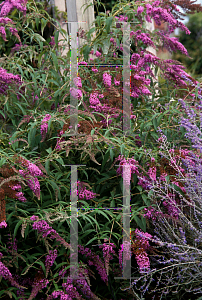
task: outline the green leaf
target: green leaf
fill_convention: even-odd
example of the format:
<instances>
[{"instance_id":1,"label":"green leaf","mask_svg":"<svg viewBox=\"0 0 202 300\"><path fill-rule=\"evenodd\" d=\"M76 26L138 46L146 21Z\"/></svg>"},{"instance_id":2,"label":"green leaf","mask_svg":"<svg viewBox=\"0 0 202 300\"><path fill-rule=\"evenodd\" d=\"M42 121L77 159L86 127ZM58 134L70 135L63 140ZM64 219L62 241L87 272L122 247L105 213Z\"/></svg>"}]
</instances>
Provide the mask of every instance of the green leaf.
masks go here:
<instances>
[{"instance_id":1,"label":"green leaf","mask_svg":"<svg viewBox=\"0 0 202 300\"><path fill-rule=\"evenodd\" d=\"M146 230L146 220L143 218L141 219L136 215L135 214L133 218L132 216L132 220L134 217L134 219L139 227L145 232Z\"/></svg>"},{"instance_id":2,"label":"green leaf","mask_svg":"<svg viewBox=\"0 0 202 300\"><path fill-rule=\"evenodd\" d=\"M45 164L45 168L49 176L50 174L50 160L46 160Z\"/></svg>"},{"instance_id":3,"label":"green leaf","mask_svg":"<svg viewBox=\"0 0 202 300\"><path fill-rule=\"evenodd\" d=\"M172 185L176 191L177 191L184 197L185 197L185 193L181 190L181 188L174 184L172 184Z\"/></svg>"},{"instance_id":4,"label":"green leaf","mask_svg":"<svg viewBox=\"0 0 202 300\"><path fill-rule=\"evenodd\" d=\"M120 148L121 148L121 155L123 155L124 154L125 144L122 144Z\"/></svg>"},{"instance_id":5,"label":"green leaf","mask_svg":"<svg viewBox=\"0 0 202 300\"><path fill-rule=\"evenodd\" d=\"M151 136L153 137L155 141L157 141L159 137L157 133L153 132L150 132Z\"/></svg>"},{"instance_id":6,"label":"green leaf","mask_svg":"<svg viewBox=\"0 0 202 300\"><path fill-rule=\"evenodd\" d=\"M45 20L44 18L41 18L40 22L41 20L41 32L43 36L44 28L45 28L48 21L49 20Z\"/></svg>"},{"instance_id":7,"label":"green leaf","mask_svg":"<svg viewBox=\"0 0 202 300\"><path fill-rule=\"evenodd\" d=\"M101 172L102 172L107 161L109 157L110 153L111 152L107 151L104 157L104 159L102 163L102 165Z\"/></svg>"},{"instance_id":8,"label":"green leaf","mask_svg":"<svg viewBox=\"0 0 202 300\"><path fill-rule=\"evenodd\" d=\"M157 119L155 117L153 120L154 129L157 131Z\"/></svg>"},{"instance_id":9,"label":"green leaf","mask_svg":"<svg viewBox=\"0 0 202 300\"><path fill-rule=\"evenodd\" d=\"M91 52L91 48L87 45L84 45L83 50L84 60L87 61L88 61L90 50Z\"/></svg>"},{"instance_id":10,"label":"green leaf","mask_svg":"<svg viewBox=\"0 0 202 300\"><path fill-rule=\"evenodd\" d=\"M32 128L31 128L28 134L28 142L30 146L30 148L33 148L35 143L36 131L36 127Z\"/></svg>"},{"instance_id":11,"label":"green leaf","mask_svg":"<svg viewBox=\"0 0 202 300\"><path fill-rule=\"evenodd\" d=\"M101 214L110 221L110 220L107 215L107 214L102 211L103 210L98 210L97 213L100 214Z\"/></svg>"},{"instance_id":12,"label":"green leaf","mask_svg":"<svg viewBox=\"0 0 202 300\"><path fill-rule=\"evenodd\" d=\"M52 148L51 147L47 149L46 148L46 152L49 154L53 153L52 152Z\"/></svg>"},{"instance_id":13,"label":"green leaf","mask_svg":"<svg viewBox=\"0 0 202 300\"><path fill-rule=\"evenodd\" d=\"M37 18L35 19L36 25L36 29L39 30L39 18Z\"/></svg>"},{"instance_id":14,"label":"green leaf","mask_svg":"<svg viewBox=\"0 0 202 300\"><path fill-rule=\"evenodd\" d=\"M16 225L14 231L13 239L16 237L17 231L20 226L21 226L24 221L23 220L19 220Z\"/></svg>"},{"instance_id":15,"label":"green leaf","mask_svg":"<svg viewBox=\"0 0 202 300\"><path fill-rule=\"evenodd\" d=\"M92 238L87 244L84 245L87 246L88 245L95 240L97 240L97 237Z\"/></svg>"},{"instance_id":16,"label":"green leaf","mask_svg":"<svg viewBox=\"0 0 202 300\"><path fill-rule=\"evenodd\" d=\"M34 33L33 38L34 38L38 41L41 41L46 42L46 40L40 35L36 33Z\"/></svg>"},{"instance_id":17,"label":"green leaf","mask_svg":"<svg viewBox=\"0 0 202 300\"><path fill-rule=\"evenodd\" d=\"M151 190L148 192L148 196L152 196L154 192L155 191Z\"/></svg>"},{"instance_id":18,"label":"green leaf","mask_svg":"<svg viewBox=\"0 0 202 300\"><path fill-rule=\"evenodd\" d=\"M142 135L143 129L145 125L143 122L140 126L140 129Z\"/></svg>"},{"instance_id":19,"label":"green leaf","mask_svg":"<svg viewBox=\"0 0 202 300\"><path fill-rule=\"evenodd\" d=\"M96 29L96 27L94 27L90 29L87 35L88 37L89 40L91 35Z\"/></svg>"},{"instance_id":20,"label":"green leaf","mask_svg":"<svg viewBox=\"0 0 202 300\"><path fill-rule=\"evenodd\" d=\"M53 59L54 65L55 66L57 71L58 71L58 60L56 55L52 52L51 55Z\"/></svg>"},{"instance_id":21,"label":"green leaf","mask_svg":"<svg viewBox=\"0 0 202 300\"><path fill-rule=\"evenodd\" d=\"M6 163L6 159L5 158L1 158L0 163L0 168Z\"/></svg>"},{"instance_id":22,"label":"green leaf","mask_svg":"<svg viewBox=\"0 0 202 300\"><path fill-rule=\"evenodd\" d=\"M79 238L82 239L86 236L90 234L90 233L96 231L93 229L88 229L90 230L85 230L85 233Z\"/></svg>"},{"instance_id":23,"label":"green leaf","mask_svg":"<svg viewBox=\"0 0 202 300\"><path fill-rule=\"evenodd\" d=\"M141 195L144 202L147 206L150 206L150 202L146 195L144 194Z\"/></svg>"},{"instance_id":24,"label":"green leaf","mask_svg":"<svg viewBox=\"0 0 202 300\"><path fill-rule=\"evenodd\" d=\"M39 41L40 50L43 51L43 42Z\"/></svg>"},{"instance_id":25,"label":"green leaf","mask_svg":"<svg viewBox=\"0 0 202 300\"><path fill-rule=\"evenodd\" d=\"M46 270L45 266L42 261L35 261L35 263L40 265L40 267L41 265L44 273L44 276L46 274Z\"/></svg>"},{"instance_id":26,"label":"green leaf","mask_svg":"<svg viewBox=\"0 0 202 300\"><path fill-rule=\"evenodd\" d=\"M29 233L29 224L27 224L25 231L25 236L24 234L25 239L26 239Z\"/></svg>"},{"instance_id":27,"label":"green leaf","mask_svg":"<svg viewBox=\"0 0 202 300\"><path fill-rule=\"evenodd\" d=\"M137 186L137 189L142 192L143 189L142 186Z\"/></svg>"},{"instance_id":28,"label":"green leaf","mask_svg":"<svg viewBox=\"0 0 202 300\"><path fill-rule=\"evenodd\" d=\"M110 147L110 155L111 161L113 161L114 155L114 153L112 149Z\"/></svg>"},{"instance_id":29,"label":"green leaf","mask_svg":"<svg viewBox=\"0 0 202 300\"><path fill-rule=\"evenodd\" d=\"M55 99L61 92L61 90L59 88L54 94Z\"/></svg>"},{"instance_id":30,"label":"green leaf","mask_svg":"<svg viewBox=\"0 0 202 300\"><path fill-rule=\"evenodd\" d=\"M102 17L98 16L96 17L96 21L98 25L98 27L101 27L101 18Z\"/></svg>"},{"instance_id":31,"label":"green leaf","mask_svg":"<svg viewBox=\"0 0 202 300\"><path fill-rule=\"evenodd\" d=\"M41 66L42 56L44 55L45 51L44 51L40 53L38 57L38 65ZM43 73L43 75L44 75L44 74Z\"/></svg>"},{"instance_id":32,"label":"green leaf","mask_svg":"<svg viewBox=\"0 0 202 300\"><path fill-rule=\"evenodd\" d=\"M15 214L15 211L12 211L6 219L6 222L9 222L10 218Z\"/></svg>"},{"instance_id":33,"label":"green leaf","mask_svg":"<svg viewBox=\"0 0 202 300\"><path fill-rule=\"evenodd\" d=\"M115 207L115 200L113 198L112 201L110 203L110 207Z\"/></svg>"},{"instance_id":34,"label":"green leaf","mask_svg":"<svg viewBox=\"0 0 202 300\"><path fill-rule=\"evenodd\" d=\"M54 34L54 38L56 46L57 47L58 47L58 43L59 31L55 31Z\"/></svg>"},{"instance_id":35,"label":"green leaf","mask_svg":"<svg viewBox=\"0 0 202 300\"><path fill-rule=\"evenodd\" d=\"M107 34L109 34L111 25L113 21L113 16L111 16L107 18L106 21L106 28Z\"/></svg>"},{"instance_id":36,"label":"green leaf","mask_svg":"<svg viewBox=\"0 0 202 300\"><path fill-rule=\"evenodd\" d=\"M15 104L19 107L24 115L26 115L26 112L25 111L20 104L16 102Z\"/></svg>"},{"instance_id":37,"label":"green leaf","mask_svg":"<svg viewBox=\"0 0 202 300\"><path fill-rule=\"evenodd\" d=\"M62 158L60 157L55 160L57 161L62 165L64 165L64 162Z\"/></svg>"}]
</instances>

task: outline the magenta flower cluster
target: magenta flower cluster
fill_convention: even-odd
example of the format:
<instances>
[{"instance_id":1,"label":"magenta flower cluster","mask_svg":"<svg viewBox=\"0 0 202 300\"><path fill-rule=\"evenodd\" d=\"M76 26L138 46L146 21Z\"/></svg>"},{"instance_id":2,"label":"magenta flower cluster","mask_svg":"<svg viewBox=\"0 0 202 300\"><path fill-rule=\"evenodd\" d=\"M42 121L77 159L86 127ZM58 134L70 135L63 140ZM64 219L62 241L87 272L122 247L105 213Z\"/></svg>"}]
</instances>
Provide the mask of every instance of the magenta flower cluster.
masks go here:
<instances>
[{"instance_id":1,"label":"magenta flower cluster","mask_svg":"<svg viewBox=\"0 0 202 300\"><path fill-rule=\"evenodd\" d=\"M8 234L9 238L9 241L7 243L8 247L8 251L11 252L14 250L16 253L17 251L17 239L15 238L13 242L12 239L12 238L10 234Z\"/></svg>"},{"instance_id":2,"label":"magenta flower cluster","mask_svg":"<svg viewBox=\"0 0 202 300\"><path fill-rule=\"evenodd\" d=\"M159 31L158 34L161 38L163 42L164 47L172 53L174 50L175 52L179 50L180 51L187 56L190 57L185 47L179 42L179 38L175 37L171 37L163 32Z\"/></svg>"},{"instance_id":3,"label":"magenta flower cluster","mask_svg":"<svg viewBox=\"0 0 202 300\"><path fill-rule=\"evenodd\" d=\"M42 138L41 142L43 142L45 140L48 128L48 122L51 118L51 115L50 114L46 114L46 115L43 119L41 123L41 130L40 128Z\"/></svg>"},{"instance_id":4,"label":"magenta flower cluster","mask_svg":"<svg viewBox=\"0 0 202 300\"><path fill-rule=\"evenodd\" d=\"M13 20L9 19L11 18L5 17L0 17L0 24L1 24L5 25L11 23L9 24L14 24Z\"/></svg>"},{"instance_id":5,"label":"magenta flower cluster","mask_svg":"<svg viewBox=\"0 0 202 300\"><path fill-rule=\"evenodd\" d=\"M84 182L77 181L77 194L79 199L81 200L85 198L87 199L85 200L91 200L95 198L96 197L96 193L94 193L91 191L87 190ZM71 195L71 190L70 193Z\"/></svg>"},{"instance_id":6,"label":"magenta flower cluster","mask_svg":"<svg viewBox=\"0 0 202 300\"><path fill-rule=\"evenodd\" d=\"M18 52L20 51L20 49L28 47L29 46L25 44L24 46L21 42L20 44L15 44L15 46L11 49L11 53Z\"/></svg>"},{"instance_id":7,"label":"magenta flower cluster","mask_svg":"<svg viewBox=\"0 0 202 300\"><path fill-rule=\"evenodd\" d=\"M48 256L47 254L45 262L46 272L46 279L47 277L47 276L51 267L52 266L54 262L57 257L57 249L53 249L55 250L50 250Z\"/></svg>"},{"instance_id":8,"label":"magenta flower cluster","mask_svg":"<svg viewBox=\"0 0 202 300\"><path fill-rule=\"evenodd\" d=\"M34 164L27 160L24 160L26 161L26 165L25 162L21 164L28 168L25 170L19 170L19 172L27 181L27 183L30 189L31 189L38 199L40 199L40 184L38 180L37 176L44 176L44 175L40 169ZM24 202L26 201L26 200L23 195L22 192L19 192L18 195L18 199ZM19 188L21 186L15 186L15 188Z\"/></svg>"},{"instance_id":9,"label":"magenta flower cluster","mask_svg":"<svg viewBox=\"0 0 202 300\"><path fill-rule=\"evenodd\" d=\"M162 4L162 2L157 0L152 3L152 5L148 3L145 5L146 11L146 16L145 18L147 22L151 22L151 18L153 18L157 25L161 25L161 21L167 22L168 24L168 29L169 33L173 33L175 29L179 27L181 30L186 31L186 34L190 34L190 32L185 25L181 22L176 20L173 15L164 8L160 7Z\"/></svg>"},{"instance_id":10,"label":"magenta flower cluster","mask_svg":"<svg viewBox=\"0 0 202 300\"><path fill-rule=\"evenodd\" d=\"M146 250L148 250L150 246L149 244L149 240L148 239L152 238L152 235L148 234L150 233L145 233L140 230L136 228L135 233L136 239L140 241L141 247L143 249L139 249L142 251L136 251L135 255L137 263L138 264L140 273L148 272L150 269L150 263L148 255L146 252Z\"/></svg>"},{"instance_id":11,"label":"magenta flower cluster","mask_svg":"<svg viewBox=\"0 0 202 300\"><path fill-rule=\"evenodd\" d=\"M5 280L10 281L11 285L16 287L19 288L20 288L20 286L14 279L11 273L7 267L1 262L0 263L0 277L3 277ZM4 254L0 253L1 255L0 260L2 257L3 255Z\"/></svg>"},{"instance_id":12,"label":"magenta flower cluster","mask_svg":"<svg viewBox=\"0 0 202 300\"><path fill-rule=\"evenodd\" d=\"M0 228L6 228L7 226L7 224L5 220L0 223Z\"/></svg>"},{"instance_id":13,"label":"magenta flower cluster","mask_svg":"<svg viewBox=\"0 0 202 300\"><path fill-rule=\"evenodd\" d=\"M78 88L82 88L82 84L81 79L78 75L78 77L73 79L74 83Z\"/></svg>"},{"instance_id":14,"label":"magenta flower cluster","mask_svg":"<svg viewBox=\"0 0 202 300\"><path fill-rule=\"evenodd\" d=\"M125 269L126 265L126 261L130 259L131 257L131 243L127 241L124 241L121 245L121 247L118 252L119 252L119 262L120 268L121 268ZM124 256L124 260L123 262L123 258Z\"/></svg>"},{"instance_id":15,"label":"magenta flower cluster","mask_svg":"<svg viewBox=\"0 0 202 300\"><path fill-rule=\"evenodd\" d=\"M103 81L105 86L110 87L111 85L111 80L112 76L106 72L103 74Z\"/></svg>"},{"instance_id":16,"label":"magenta flower cluster","mask_svg":"<svg viewBox=\"0 0 202 300\"><path fill-rule=\"evenodd\" d=\"M33 223L32 227L40 233L42 233L42 237L47 237L49 234L51 239L56 239L58 241L67 248L69 248L70 247L68 243L62 238L60 236L53 228L48 225L46 221L42 220L40 220ZM36 216L33 216L30 218L34 217Z\"/></svg>"},{"instance_id":17,"label":"magenta flower cluster","mask_svg":"<svg viewBox=\"0 0 202 300\"><path fill-rule=\"evenodd\" d=\"M8 73L6 69L0 68L0 94L3 94L7 95L7 91L9 87L10 84L15 84L20 86L22 83L20 76L21 75L15 75L11 73Z\"/></svg>"},{"instance_id":18,"label":"magenta flower cluster","mask_svg":"<svg viewBox=\"0 0 202 300\"><path fill-rule=\"evenodd\" d=\"M90 107L93 108L95 107L93 106L96 106L100 104L101 104L99 99L98 98L98 93L96 92L94 92L90 94L90 98L89 99L90 103Z\"/></svg>"},{"instance_id":19,"label":"magenta flower cluster","mask_svg":"<svg viewBox=\"0 0 202 300\"><path fill-rule=\"evenodd\" d=\"M131 174L135 174L139 175L138 167L139 163L133 158L129 158L127 159L123 156L125 155L119 155L118 158L115 159L115 161L120 161L119 166L119 168L117 170L117 175L122 175L122 177L124 176L126 179L126 183L129 184L131 179ZM124 170L122 166L127 164L128 168L124 168L126 169L126 174L123 175L123 174Z\"/></svg>"},{"instance_id":20,"label":"magenta flower cluster","mask_svg":"<svg viewBox=\"0 0 202 300\"><path fill-rule=\"evenodd\" d=\"M48 43L52 46L56 45L55 44L55 40L53 35L51 38L51 41Z\"/></svg>"},{"instance_id":21,"label":"magenta flower cluster","mask_svg":"<svg viewBox=\"0 0 202 300\"><path fill-rule=\"evenodd\" d=\"M145 214L144 213L144 218L154 220L156 220L157 216L159 215L163 216L163 213L156 211L155 210L152 206L147 207L149 208L144 208Z\"/></svg>"},{"instance_id":22,"label":"magenta flower cluster","mask_svg":"<svg viewBox=\"0 0 202 300\"><path fill-rule=\"evenodd\" d=\"M73 87L70 88L70 93L72 96L72 97L80 99L81 97L82 99L82 91L79 89L77 89Z\"/></svg>"},{"instance_id":23,"label":"magenta flower cluster","mask_svg":"<svg viewBox=\"0 0 202 300\"><path fill-rule=\"evenodd\" d=\"M114 252L113 248L117 247L113 244L115 243L110 243L108 244L104 243L104 244L99 246L99 248L102 248L105 264L105 267L107 271L107 275L108 273L109 265L109 261L113 259L112 253L113 254L115 254L115 250Z\"/></svg>"},{"instance_id":24,"label":"magenta flower cluster","mask_svg":"<svg viewBox=\"0 0 202 300\"><path fill-rule=\"evenodd\" d=\"M155 46L148 33L142 33L141 30L137 30L136 32L131 31L130 35L133 36L134 36L135 40L140 41L142 41L145 45L150 46L154 48L155 48Z\"/></svg>"},{"instance_id":25,"label":"magenta flower cluster","mask_svg":"<svg viewBox=\"0 0 202 300\"><path fill-rule=\"evenodd\" d=\"M28 299L28 300L32 300L33 299L37 296L38 292L42 290L43 288L47 287L47 286L49 282L47 279L43 279L39 280L39 281L35 279L32 286L32 290L30 295Z\"/></svg>"},{"instance_id":26,"label":"magenta flower cluster","mask_svg":"<svg viewBox=\"0 0 202 300\"><path fill-rule=\"evenodd\" d=\"M26 14L26 6L27 0L4 0L0 5L0 17L4 17L8 15L13 10L16 8L23 13L24 17Z\"/></svg>"},{"instance_id":27,"label":"magenta flower cluster","mask_svg":"<svg viewBox=\"0 0 202 300\"><path fill-rule=\"evenodd\" d=\"M84 248L83 246L79 245L78 246L78 252L79 252L83 255L85 255L88 259L88 264L89 266L94 265L96 268L101 277L104 282L107 282L108 280L107 274L103 264L98 255L93 254L89 248Z\"/></svg>"}]
</instances>

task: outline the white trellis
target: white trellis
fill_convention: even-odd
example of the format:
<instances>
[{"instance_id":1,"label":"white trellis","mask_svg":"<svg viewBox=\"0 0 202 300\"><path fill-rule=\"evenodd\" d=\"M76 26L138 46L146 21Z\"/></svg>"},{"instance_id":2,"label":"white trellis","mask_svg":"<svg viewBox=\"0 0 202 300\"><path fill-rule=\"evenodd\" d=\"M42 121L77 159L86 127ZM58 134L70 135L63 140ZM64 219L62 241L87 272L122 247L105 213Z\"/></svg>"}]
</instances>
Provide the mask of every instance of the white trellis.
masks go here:
<instances>
[{"instance_id":1,"label":"white trellis","mask_svg":"<svg viewBox=\"0 0 202 300\"><path fill-rule=\"evenodd\" d=\"M90 29L92 24L95 19L94 14L94 9L93 0L87 1L89 0L52 0L54 1L54 5L57 6L58 10L62 12L66 12L67 14L67 20L63 18L62 19L62 15L60 15L60 20L58 20L63 30L64 29L67 33L67 40L69 37L69 33L71 33L71 24L69 23L63 23L67 21L70 22L78 22L78 28L80 27L86 31ZM64 51L63 51L62 55L66 55L69 50L68 41L67 42L62 44L66 46ZM85 40L80 38L79 39L79 44L80 46L84 44ZM59 35L59 39L57 40L62 40L64 39L60 33ZM87 5L84 4L92 4L92 6L90 6L86 9Z\"/></svg>"},{"instance_id":2,"label":"white trellis","mask_svg":"<svg viewBox=\"0 0 202 300\"><path fill-rule=\"evenodd\" d=\"M154 21L153 18L151 24L150 22L146 22L146 29L150 31L150 32L154 31L155 27L154 25ZM155 50L153 47L149 46L146 50L150 52L156 56L157 56L156 48ZM155 91L155 95L158 95L158 88L157 90L158 84L158 79L156 80L153 79L153 81L156 87ZM149 96L149 99L152 100L152 96L153 95ZM154 74L154 68L155 67L151 68ZM145 0L148 2L149 2L149 0ZM157 75L158 77L158 74Z\"/></svg>"},{"instance_id":3,"label":"white trellis","mask_svg":"<svg viewBox=\"0 0 202 300\"><path fill-rule=\"evenodd\" d=\"M68 20L69 21L75 21L79 22L78 24L78 28L81 27L87 32L90 28L92 24L95 19L94 13L94 9L93 0L51 0L53 5L57 6L59 11L68 13L67 14L67 20L63 18L62 19L62 15L60 15L60 20L58 20L63 30L64 29L67 33L67 39L69 36L70 31L71 33L71 27L70 23L66 24L64 22ZM155 29L154 25L154 21L152 19L152 23L146 22L146 28L151 32ZM69 50L68 42L66 40L66 42L62 44L66 46L64 50L61 54L65 56ZM155 55L157 55L156 51L153 47L149 47L146 49ZM85 40L79 38L79 45L83 45L85 42ZM60 33L59 35L59 39L57 40L62 40L64 39ZM89 6L85 11L86 5L84 4L91 4L90 3L93 5ZM156 89L154 94L158 94L158 89ZM91 55L89 56L92 58L95 56ZM153 80L155 84L158 80L157 81ZM152 99L152 96L149 96L150 99ZM145 0L148 2L151 0ZM158 86L156 83L156 87Z\"/></svg>"}]
</instances>

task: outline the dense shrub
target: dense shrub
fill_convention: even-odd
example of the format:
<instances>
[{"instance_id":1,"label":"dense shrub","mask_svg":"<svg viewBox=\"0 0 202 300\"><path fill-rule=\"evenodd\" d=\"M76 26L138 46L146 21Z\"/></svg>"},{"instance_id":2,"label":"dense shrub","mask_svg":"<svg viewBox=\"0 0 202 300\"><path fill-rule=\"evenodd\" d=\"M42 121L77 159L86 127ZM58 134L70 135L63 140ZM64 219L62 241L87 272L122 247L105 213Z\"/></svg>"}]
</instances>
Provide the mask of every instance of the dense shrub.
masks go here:
<instances>
[{"instance_id":1,"label":"dense shrub","mask_svg":"<svg viewBox=\"0 0 202 300\"><path fill-rule=\"evenodd\" d=\"M168 141L174 144L178 150L185 145L191 148L192 144L185 135L186 131L179 124L179 117L185 117L186 113L179 108L178 100L179 94L189 102L197 103L202 92L192 85L198 83L184 71L184 67L176 61L159 59L145 50L149 46L155 46L161 38L174 50L178 49L186 54L186 49L179 43L160 32L150 33L144 28L145 20L168 21L170 33L177 27L190 33L181 22L177 22L171 12L177 8L170 2L155 1L151 3L120 2L115 5L110 13L98 15L95 21L96 27L96 37L90 43L90 36L86 35L86 43L79 51L78 75L74 80L74 87L70 86L70 50L66 57L61 57L62 47L58 38L60 30L65 40L65 33L60 26L46 11L41 4L32 0L13 2L6 0L0 4L0 19L3 25L1 29L1 38L5 43L1 50L0 97L1 112L0 151L1 258L0 266L2 297L11 296L17 299L69 299L131 299L143 294L122 280L113 278L122 276L122 267L127 266L124 257L132 262L132 276L141 279L144 272L149 275L154 267L158 269L160 264L153 259L158 252L166 249L156 240L147 220L144 209L149 210L156 205L149 190L149 182L157 179L153 162L166 166L168 162L162 162L159 157L158 126L163 129ZM125 21L129 22L133 19L137 25L130 33L130 38L136 45L137 53L131 53L131 112L130 121L131 131L127 135L123 132L122 97L122 90L130 86L130 82L123 82L121 67L101 67L100 63L123 64L123 60L117 52L126 50L123 44L121 22ZM76 193L78 197L78 266L80 279L72 279L70 271L71 263L70 257L71 251L70 238L72 198ZM130 184L131 195L131 250L129 241L123 242L123 218L120 212L123 208L123 191ZM166 96L161 93L157 97L153 80L157 72L153 75L152 66L160 70L161 74L169 83L175 98L170 102L171 95L169 89ZM72 97L78 100L78 125L71 116L72 111L71 102ZM44 39L43 30L48 23L55 27L54 36ZM169 205L163 216L169 222L174 222L176 217ZM79 165L76 186L73 186L72 175L75 165ZM89 66L88 58L90 53L96 57L92 62L95 66ZM77 125L78 136L72 135L73 125ZM176 179L175 186L180 186L180 180ZM153 297L159 297L160 293L153 293ZM157 177L163 174L161 167ZM6 38L10 40L12 44L7 44ZM148 242L147 238L152 239L153 244ZM162 286L164 292L167 286Z\"/></svg>"}]
</instances>

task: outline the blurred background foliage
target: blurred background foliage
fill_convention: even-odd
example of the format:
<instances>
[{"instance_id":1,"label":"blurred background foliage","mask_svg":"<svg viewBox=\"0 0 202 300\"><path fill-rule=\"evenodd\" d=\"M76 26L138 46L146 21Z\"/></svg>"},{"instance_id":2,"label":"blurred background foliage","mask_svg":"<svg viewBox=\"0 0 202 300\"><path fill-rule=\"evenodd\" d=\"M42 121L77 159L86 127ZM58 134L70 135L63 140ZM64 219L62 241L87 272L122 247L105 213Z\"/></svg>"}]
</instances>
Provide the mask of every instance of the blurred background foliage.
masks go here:
<instances>
[{"instance_id":1,"label":"blurred background foliage","mask_svg":"<svg viewBox=\"0 0 202 300\"><path fill-rule=\"evenodd\" d=\"M191 35L187 35L184 31L179 31L179 35L176 35L176 37L179 37L179 42L183 44L187 50L189 54L193 59L191 59L182 54L178 51L177 53L173 53L173 59L180 61L183 65L187 67L188 71L192 77L198 80L202 75L202 13L196 13L198 14L188 15L187 16L190 20L185 24L190 31L191 31Z\"/></svg>"}]
</instances>

